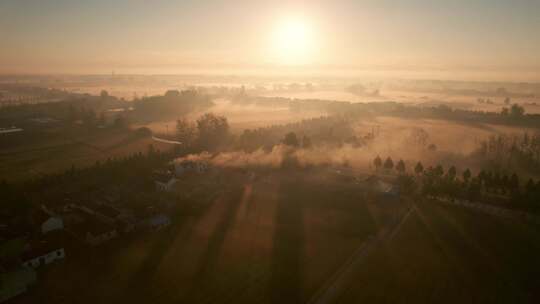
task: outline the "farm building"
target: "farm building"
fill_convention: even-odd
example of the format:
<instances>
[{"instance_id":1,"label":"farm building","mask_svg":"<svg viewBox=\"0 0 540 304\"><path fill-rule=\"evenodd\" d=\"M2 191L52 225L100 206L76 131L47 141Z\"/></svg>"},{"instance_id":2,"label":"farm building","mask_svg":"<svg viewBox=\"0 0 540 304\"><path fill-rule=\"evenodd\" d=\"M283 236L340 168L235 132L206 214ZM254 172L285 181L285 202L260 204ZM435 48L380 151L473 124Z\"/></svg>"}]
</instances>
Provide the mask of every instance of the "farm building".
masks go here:
<instances>
[{"instance_id":1,"label":"farm building","mask_svg":"<svg viewBox=\"0 0 540 304\"><path fill-rule=\"evenodd\" d=\"M147 227L152 229L155 230L159 230L164 228L170 225L171 223L171 219L166 215L162 214L159 214L152 216L144 221L144 223Z\"/></svg>"},{"instance_id":2,"label":"farm building","mask_svg":"<svg viewBox=\"0 0 540 304\"><path fill-rule=\"evenodd\" d=\"M174 165L174 170L177 177L190 172L199 173L203 173L207 171L209 167L208 163L203 161L183 160L184 161L176 162Z\"/></svg>"},{"instance_id":3,"label":"farm building","mask_svg":"<svg viewBox=\"0 0 540 304\"><path fill-rule=\"evenodd\" d=\"M34 213L33 217L35 224L40 226L41 233L44 234L54 231L61 230L64 228L64 223L61 217L55 214L49 210L44 206L43 206Z\"/></svg>"},{"instance_id":4,"label":"farm building","mask_svg":"<svg viewBox=\"0 0 540 304\"><path fill-rule=\"evenodd\" d=\"M54 241L46 241L44 240L31 243L29 249L24 252L21 256L22 261L24 266L35 268L45 265L50 264L58 260L64 259L65 255L65 251L63 246L60 242Z\"/></svg>"},{"instance_id":5,"label":"farm building","mask_svg":"<svg viewBox=\"0 0 540 304\"><path fill-rule=\"evenodd\" d=\"M156 188L156 190L161 191L171 191L176 183L178 181L177 180L171 173L167 172L157 172L159 173L155 173L154 181Z\"/></svg>"},{"instance_id":6,"label":"farm building","mask_svg":"<svg viewBox=\"0 0 540 304\"><path fill-rule=\"evenodd\" d=\"M399 187L387 181L382 180L382 179L375 175L372 175L365 179L362 185L364 186L366 190L375 192L389 198L397 198L400 194Z\"/></svg>"}]
</instances>

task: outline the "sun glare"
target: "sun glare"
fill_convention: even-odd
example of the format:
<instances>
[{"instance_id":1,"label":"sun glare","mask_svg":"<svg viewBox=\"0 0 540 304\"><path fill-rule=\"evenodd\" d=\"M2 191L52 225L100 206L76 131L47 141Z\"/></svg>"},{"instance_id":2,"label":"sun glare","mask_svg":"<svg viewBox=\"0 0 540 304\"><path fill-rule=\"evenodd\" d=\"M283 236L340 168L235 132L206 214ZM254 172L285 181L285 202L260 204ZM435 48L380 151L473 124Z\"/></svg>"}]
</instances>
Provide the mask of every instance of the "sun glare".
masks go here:
<instances>
[{"instance_id":1,"label":"sun glare","mask_svg":"<svg viewBox=\"0 0 540 304\"><path fill-rule=\"evenodd\" d=\"M305 20L299 19L288 19L281 22L276 26L272 41L272 47L274 51L273 57L276 63L287 65L298 65L312 63L315 46L313 28Z\"/></svg>"}]
</instances>

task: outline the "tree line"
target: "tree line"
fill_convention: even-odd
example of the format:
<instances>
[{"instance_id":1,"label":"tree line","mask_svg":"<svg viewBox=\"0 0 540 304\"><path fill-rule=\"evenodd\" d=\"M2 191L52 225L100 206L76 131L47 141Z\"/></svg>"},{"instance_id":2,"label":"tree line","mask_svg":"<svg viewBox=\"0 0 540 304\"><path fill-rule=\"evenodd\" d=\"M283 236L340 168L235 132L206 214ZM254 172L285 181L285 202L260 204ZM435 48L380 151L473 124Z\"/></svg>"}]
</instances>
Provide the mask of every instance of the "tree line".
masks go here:
<instances>
[{"instance_id":1,"label":"tree line","mask_svg":"<svg viewBox=\"0 0 540 304\"><path fill-rule=\"evenodd\" d=\"M469 168L465 169L459 174L455 166L450 166L446 171L442 165L425 167L420 161L412 168L411 173L407 170L405 162L401 159L395 163L390 156L383 161L379 155L372 160L377 172L382 170L387 173L398 173L398 183L405 186L406 190L419 192L424 195L439 196L489 202L496 201L509 201L515 205L526 205L534 209L540 209L540 180L529 179L525 180L516 173L504 174L498 171L480 170L475 177Z\"/></svg>"}]
</instances>

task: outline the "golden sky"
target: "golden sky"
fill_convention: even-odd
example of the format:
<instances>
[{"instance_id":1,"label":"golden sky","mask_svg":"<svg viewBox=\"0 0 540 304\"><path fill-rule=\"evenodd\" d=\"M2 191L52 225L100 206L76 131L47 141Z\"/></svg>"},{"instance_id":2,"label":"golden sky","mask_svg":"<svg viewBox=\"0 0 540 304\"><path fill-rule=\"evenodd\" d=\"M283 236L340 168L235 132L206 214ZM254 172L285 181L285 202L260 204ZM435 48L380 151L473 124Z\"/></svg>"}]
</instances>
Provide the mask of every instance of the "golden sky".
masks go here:
<instances>
[{"instance_id":1,"label":"golden sky","mask_svg":"<svg viewBox=\"0 0 540 304\"><path fill-rule=\"evenodd\" d=\"M242 70L297 69L339 71L361 69L396 70L435 69L495 70L537 74L540 65L540 1L534 0L462 0L446 1L426 0L290 1L274 1L252 0L248 1L158 0L151 1L133 0L106 1L102 0L1 0L0 5L0 73L105 73L115 70L119 72L179 73L185 71L210 70Z\"/></svg>"}]
</instances>

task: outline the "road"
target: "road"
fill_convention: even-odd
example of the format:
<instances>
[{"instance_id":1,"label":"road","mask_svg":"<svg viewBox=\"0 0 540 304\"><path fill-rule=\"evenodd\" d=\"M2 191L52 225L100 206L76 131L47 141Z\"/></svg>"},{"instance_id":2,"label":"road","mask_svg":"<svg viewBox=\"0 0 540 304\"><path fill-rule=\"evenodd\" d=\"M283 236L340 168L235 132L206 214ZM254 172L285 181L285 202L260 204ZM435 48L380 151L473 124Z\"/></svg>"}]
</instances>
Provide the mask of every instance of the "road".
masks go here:
<instances>
[{"instance_id":1,"label":"road","mask_svg":"<svg viewBox=\"0 0 540 304\"><path fill-rule=\"evenodd\" d=\"M152 139L155 141L157 141L159 142L171 144L177 145L181 145L184 143L177 141L169 140L160 138L153 136L152 135Z\"/></svg>"}]
</instances>

